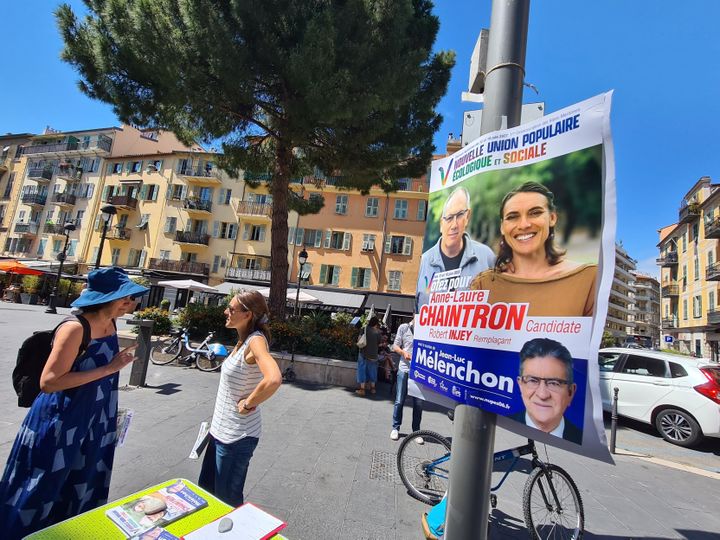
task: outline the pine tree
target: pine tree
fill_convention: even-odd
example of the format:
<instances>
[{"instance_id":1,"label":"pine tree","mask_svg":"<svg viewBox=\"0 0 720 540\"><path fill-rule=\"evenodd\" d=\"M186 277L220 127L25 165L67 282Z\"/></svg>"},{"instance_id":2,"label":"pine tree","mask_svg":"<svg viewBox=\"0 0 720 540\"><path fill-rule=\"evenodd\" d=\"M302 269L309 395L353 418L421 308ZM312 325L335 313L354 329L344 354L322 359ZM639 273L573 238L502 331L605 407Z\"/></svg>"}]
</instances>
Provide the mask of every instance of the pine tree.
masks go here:
<instances>
[{"instance_id":1,"label":"pine tree","mask_svg":"<svg viewBox=\"0 0 720 540\"><path fill-rule=\"evenodd\" d=\"M429 0L84 0L89 14L80 21L66 3L55 12L65 44L62 57L80 73L80 89L88 96L111 104L120 120L141 127L171 130L184 142L221 140L223 156L219 165L233 176L243 171L268 172L273 203L271 249L272 268L270 306L273 316L284 318L288 269L287 257L288 209L304 214L320 211L322 200L307 200L289 187L291 179L319 172L339 177L339 185L367 191L374 184L391 191L397 178L418 176L426 170L433 152L432 139L442 120L434 109L446 90L455 54L432 51L439 24Z\"/></svg>"}]
</instances>

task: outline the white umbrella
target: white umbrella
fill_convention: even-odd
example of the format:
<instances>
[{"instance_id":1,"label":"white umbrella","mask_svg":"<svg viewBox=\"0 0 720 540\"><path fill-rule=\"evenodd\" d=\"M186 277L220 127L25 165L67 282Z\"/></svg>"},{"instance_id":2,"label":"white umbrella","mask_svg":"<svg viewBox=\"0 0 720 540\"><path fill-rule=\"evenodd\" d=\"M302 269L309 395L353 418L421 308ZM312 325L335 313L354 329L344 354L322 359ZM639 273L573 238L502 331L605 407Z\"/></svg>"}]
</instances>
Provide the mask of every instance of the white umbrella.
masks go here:
<instances>
[{"instance_id":1,"label":"white umbrella","mask_svg":"<svg viewBox=\"0 0 720 540\"><path fill-rule=\"evenodd\" d=\"M388 326L390 321L391 313L391 306L392 305L388 304L384 315L382 321L384 326Z\"/></svg>"},{"instance_id":2,"label":"white umbrella","mask_svg":"<svg viewBox=\"0 0 720 540\"><path fill-rule=\"evenodd\" d=\"M215 288L188 278L187 280L174 280L158 281L158 286L167 287L178 289L182 289L196 292L217 293L217 289Z\"/></svg>"},{"instance_id":3,"label":"white umbrella","mask_svg":"<svg viewBox=\"0 0 720 540\"><path fill-rule=\"evenodd\" d=\"M367 320L369 321L374 315L375 317L375 311L374 304L372 304L369 312L367 316Z\"/></svg>"},{"instance_id":4,"label":"white umbrella","mask_svg":"<svg viewBox=\"0 0 720 540\"><path fill-rule=\"evenodd\" d=\"M301 290L299 294L299 302L304 303L322 303L322 301L312 295ZM296 290L287 289L286 298L294 302L296 298L297 292ZM270 288L264 288L256 290L265 298L269 298L270 292Z\"/></svg>"}]
</instances>

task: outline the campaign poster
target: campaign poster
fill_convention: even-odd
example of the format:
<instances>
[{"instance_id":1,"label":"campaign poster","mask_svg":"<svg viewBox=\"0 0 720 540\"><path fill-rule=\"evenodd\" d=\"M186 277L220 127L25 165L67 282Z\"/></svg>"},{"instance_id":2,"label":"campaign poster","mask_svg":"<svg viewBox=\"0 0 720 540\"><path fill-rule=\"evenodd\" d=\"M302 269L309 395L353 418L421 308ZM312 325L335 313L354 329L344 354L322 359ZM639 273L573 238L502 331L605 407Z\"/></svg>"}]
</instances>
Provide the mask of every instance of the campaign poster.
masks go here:
<instances>
[{"instance_id":1,"label":"campaign poster","mask_svg":"<svg viewBox=\"0 0 720 540\"><path fill-rule=\"evenodd\" d=\"M612 93L602 94L519 127L490 133L432 164L427 225L416 296L415 337L410 375L410 394L450 407L461 403L497 413L500 426L527 437L605 461L611 461L603 428L597 353L607 313L608 298L614 271L615 215L615 177L609 118Z\"/></svg>"}]
</instances>

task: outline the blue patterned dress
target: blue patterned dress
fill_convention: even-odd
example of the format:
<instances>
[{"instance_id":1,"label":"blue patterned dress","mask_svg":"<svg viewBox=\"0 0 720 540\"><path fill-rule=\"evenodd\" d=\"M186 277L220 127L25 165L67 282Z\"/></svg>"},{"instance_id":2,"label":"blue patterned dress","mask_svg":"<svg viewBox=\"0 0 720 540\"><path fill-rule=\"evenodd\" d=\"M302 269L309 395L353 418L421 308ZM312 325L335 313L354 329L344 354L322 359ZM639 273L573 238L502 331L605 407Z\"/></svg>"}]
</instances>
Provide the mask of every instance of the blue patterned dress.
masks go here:
<instances>
[{"instance_id":1,"label":"blue patterned dress","mask_svg":"<svg viewBox=\"0 0 720 540\"><path fill-rule=\"evenodd\" d=\"M75 388L48 394L41 393L35 400L20 428L9 457L0 485L0 521L3 538L13 540L106 503L108 495L115 448L118 393L118 373ZM85 371L108 364L118 351L118 337L115 334L90 341L87 351L75 361L71 371Z\"/></svg>"}]
</instances>

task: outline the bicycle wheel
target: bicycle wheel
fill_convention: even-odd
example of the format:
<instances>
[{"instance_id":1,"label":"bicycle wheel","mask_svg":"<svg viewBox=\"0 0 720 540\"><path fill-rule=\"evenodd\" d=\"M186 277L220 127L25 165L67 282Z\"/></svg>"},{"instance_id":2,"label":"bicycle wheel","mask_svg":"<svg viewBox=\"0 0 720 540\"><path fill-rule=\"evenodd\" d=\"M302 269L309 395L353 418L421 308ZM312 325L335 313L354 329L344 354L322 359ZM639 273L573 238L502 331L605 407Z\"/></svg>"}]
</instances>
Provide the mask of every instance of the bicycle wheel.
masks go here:
<instances>
[{"instance_id":1,"label":"bicycle wheel","mask_svg":"<svg viewBox=\"0 0 720 540\"><path fill-rule=\"evenodd\" d=\"M400 477L408 492L412 497L424 503L431 505L437 504L442 498L447 490L448 484L450 460L450 441L435 432L424 430L420 430L412 433L405 438L400 445L397 455L397 466ZM415 440L418 436L424 440L424 445L419 445Z\"/></svg>"},{"instance_id":2,"label":"bicycle wheel","mask_svg":"<svg viewBox=\"0 0 720 540\"><path fill-rule=\"evenodd\" d=\"M196 356L196 364L198 368L202 371L207 372L212 372L218 370L221 366L223 357L219 357L213 353L209 351L204 351Z\"/></svg>"},{"instance_id":3,"label":"bicycle wheel","mask_svg":"<svg viewBox=\"0 0 720 540\"><path fill-rule=\"evenodd\" d=\"M523 502L524 520L532 538L536 540L555 539L569 539L578 540L583 537L584 529L584 511L580 493L573 480L565 470L558 466L548 463L545 468L537 467L530 474L526 482L523 495Z\"/></svg>"},{"instance_id":4,"label":"bicycle wheel","mask_svg":"<svg viewBox=\"0 0 720 540\"><path fill-rule=\"evenodd\" d=\"M150 358L153 364L160 365L164 365L168 364L174 360L180 355L182 348L182 342L177 338L169 341L157 341L150 351Z\"/></svg>"}]
</instances>

